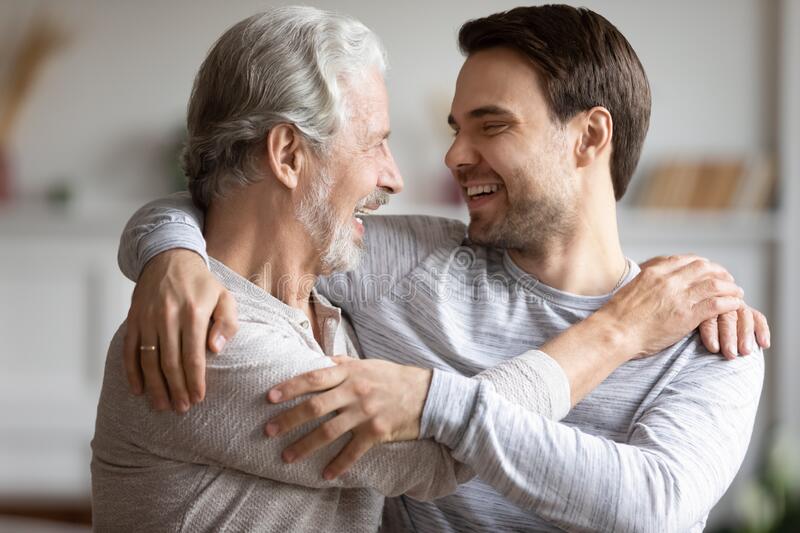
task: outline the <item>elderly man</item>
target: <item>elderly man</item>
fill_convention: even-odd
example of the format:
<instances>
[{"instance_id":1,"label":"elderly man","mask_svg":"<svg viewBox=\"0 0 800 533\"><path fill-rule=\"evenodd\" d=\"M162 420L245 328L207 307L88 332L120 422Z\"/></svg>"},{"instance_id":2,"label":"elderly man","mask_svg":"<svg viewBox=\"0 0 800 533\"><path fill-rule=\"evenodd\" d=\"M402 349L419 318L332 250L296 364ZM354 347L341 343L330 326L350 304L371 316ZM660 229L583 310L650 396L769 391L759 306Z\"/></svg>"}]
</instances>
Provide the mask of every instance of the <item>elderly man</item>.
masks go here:
<instances>
[{"instance_id":1,"label":"elderly man","mask_svg":"<svg viewBox=\"0 0 800 533\"><path fill-rule=\"evenodd\" d=\"M261 527L278 527L258 504L259 497L276 509L290 501L287 482L325 489L307 492L312 510L274 511L312 522L293 523L300 531L324 516L322 502L346 493L297 472L318 468L340 450L324 479L347 484L355 477L387 495L413 489L412 496L437 497L468 475L435 446L417 450L420 464L409 469L401 452L386 466L387 481L369 479L386 445L369 449L375 442L432 437L475 471L480 478L431 503L407 498L393 506L395 524L428 531L568 529L647 530L699 529L737 470L749 441L763 374L762 354L748 345L752 317L738 299L739 290L714 266L694 258L671 258L653 263L640 274L636 265L623 257L616 231L615 200L622 196L638 159L649 117L649 88L638 58L618 30L594 12L564 6L521 8L467 23L460 33L460 44L468 57L459 77L449 121L457 134L446 160L466 196L472 217L468 230L457 222L420 217L373 217L363 221L353 217L385 200L374 188L395 193L401 186L387 144L383 84L376 71L359 79L337 74L349 115L329 131L329 146L315 137L305 120L332 116L294 100L286 107L298 113L257 129L239 117L273 117L277 114L237 87L238 78L227 71L209 74L208 84L221 96L204 110L204 70L237 62L214 62L215 50L202 68L192 98L186 161L194 203L205 211L205 244L199 230L201 213L179 198L158 203L137 214L125 234L120 264L135 279L146 264L129 322L127 355L139 350L145 381L159 409L167 381L180 416L146 411L143 402L122 395L121 333L112 344L95 440L95 493L115 499L123 480L168 492L176 504L164 514L195 517L207 481L236 468L245 474L224 481L226 491L246 490L243 499L225 493L205 516L216 524L259 516ZM164 252L177 246L208 254L212 274L236 299L243 329L209 362L207 400L189 411L186 380L196 399L203 395L197 380L200 358L191 358L205 338L205 329L188 320L149 321L147 309L158 309L159 292L179 278L197 286L204 299L221 299L209 343L231 322L228 298L188 252ZM294 401L303 393L334 389L271 419L264 431L271 437L260 443L254 428L274 414L275 405L257 400L268 388L304 366L325 366L321 356L302 364L318 342L316 355L336 353L333 311L311 288L314 276L347 268L365 228L368 251L358 269L321 280L321 286L352 318L365 356L436 368L433 372L377 361L340 361L336 366L290 380L270 391L270 401ZM710 356L694 336L680 338L705 319L722 312L741 309L743 350L754 355L729 361ZM193 477L170 476L124 457L137 446ZM327 510L326 526L362 528L355 505ZM318 416L338 412L282 454L287 465L275 465L279 448ZM253 148L247 167L242 160L230 162L239 135L246 135L239 145ZM560 424L549 421L596 387ZM249 75L271 95L278 80ZM177 361L179 346L188 354L186 378ZM307 345L289 350L287 337L304 336ZM237 379L221 380L220 369L236 367ZM134 388L141 385L136 365L127 367ZM269 304L284 311L267 318L259 309ZM405 484L395 482L397 471L417 475ZM320 32L295 32L316 44ZM631 360L635 356L662 350L651 360ZM261 284L261 293L246 283L245 276ZM125 432L143 425L136 439ZM372 283L376 273L388 283Z\"/></svg>"}]
</instances>

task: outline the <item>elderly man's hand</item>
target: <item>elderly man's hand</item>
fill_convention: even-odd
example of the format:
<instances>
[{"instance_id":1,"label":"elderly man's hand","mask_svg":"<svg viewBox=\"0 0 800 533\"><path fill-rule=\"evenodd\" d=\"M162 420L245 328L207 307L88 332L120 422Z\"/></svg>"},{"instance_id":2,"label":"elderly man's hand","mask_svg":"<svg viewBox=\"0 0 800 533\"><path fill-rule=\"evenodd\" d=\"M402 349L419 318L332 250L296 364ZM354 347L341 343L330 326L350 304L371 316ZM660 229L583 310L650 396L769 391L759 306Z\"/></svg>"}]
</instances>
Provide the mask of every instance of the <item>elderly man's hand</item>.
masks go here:
<instances>
[{"instance_id":1,"label":"elderly man's hand","mask_svg":"<svg viewBox=\"0 0 800 533\"><path fill-rule=\"evenodd\" d=\"M145 389L154 409L161 410L172 408L179 412L187 412L191 404L201 402L205 394L205 374L206 344L212 352L219 353L227 339L233 338L238 329L235 300L209 271L201 257L192 251L176 249L159 254L147 263L134 291L128 318L124 346L124 364L131 389L134 394L141 394Z\"/></svg>"},{"instance_id":2,"label":"elderly man's hand","mask_svg":"<svg viewBox=\"0 0 800 533\"><path fill-rule=\"evenodd\" d=\"M695 328L700 327L701 337L706 348L713 353L721 352L728 360L740 355L749 355L754 349L754 338L763 349L769 347L770 334L767 322L762 314L746 305L742 300L744 294L731 275L722 266L691 254L654 258L641 265L642 271L633 281L618 291L615 295L596 315L616 321L636 355L643 356L656 353L677 341Z\"/></svg>"},{"instance_id":3,"label":"elderly man's hand","mask_svg":"<svg viewBox=\"0 0 800 533\"><path fill-rule=\"evenodd\" d=\"M267 395L267 400L274 403L284 402L309 393L326 391L275 417L265 427L265 433L270 437L288 432L308 422L335 412L335 416L285 449L282 456L285 462L294 462L333 442L348 431L353 431L349 442L323 472L324 479L332 479L347 471L365 452L378 443L418 439L421 416L433 371L379 360L358 360L347 357L335 357L336 366L303 374L276 386Z\"/></svg>"}]
</instances>

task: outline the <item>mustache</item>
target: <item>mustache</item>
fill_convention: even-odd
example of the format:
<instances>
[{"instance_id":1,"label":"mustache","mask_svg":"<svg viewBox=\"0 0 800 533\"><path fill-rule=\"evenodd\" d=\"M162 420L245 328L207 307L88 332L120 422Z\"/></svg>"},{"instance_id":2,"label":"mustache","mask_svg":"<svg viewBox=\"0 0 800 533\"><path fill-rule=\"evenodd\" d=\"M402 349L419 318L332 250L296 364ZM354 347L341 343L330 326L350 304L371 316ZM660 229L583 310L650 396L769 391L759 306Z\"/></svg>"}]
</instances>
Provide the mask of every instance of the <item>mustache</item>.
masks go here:
<instances>
[{"instance_id":1,"label":"mustache","mask_svg":"<svg viewBox=\"0 0 800 533\"><path fill-rule=\"evenodd\" d=\"M377 189L364 198L357 204L356 209L360 209L368 205L374 205L378 207L385 205L389 202L390 196L388 192L382 189Z\"/></svg>"}]
</instances>

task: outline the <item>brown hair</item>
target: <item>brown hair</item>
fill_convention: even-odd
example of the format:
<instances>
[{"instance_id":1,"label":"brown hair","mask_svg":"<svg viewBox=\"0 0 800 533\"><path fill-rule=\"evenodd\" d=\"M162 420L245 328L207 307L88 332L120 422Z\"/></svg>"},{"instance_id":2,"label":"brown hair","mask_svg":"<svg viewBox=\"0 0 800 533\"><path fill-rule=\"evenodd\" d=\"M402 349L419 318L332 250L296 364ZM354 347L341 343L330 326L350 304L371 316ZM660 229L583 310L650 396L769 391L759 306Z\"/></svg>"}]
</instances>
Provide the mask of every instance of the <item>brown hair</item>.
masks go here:
<instances>
[{"instance_id":1,"label":"brown hair","mask_svg":"<svg viewBox=\"0 0 800 533\"><path fill-rule=\"evenodd\" d=\"M615 26L602 16L587 9L561 5L546 5L533 7L521 7L466 22L461 28L458 39L461 51L467 55L492 47L503 46L518 50L532 61L542 80L542 86L552 119L564 123L578 113L599 106L607 108L614 122L610 169L616 200L623 196L638 162L649 124L651 101L649 84L643 68L633 48Z\"/></svg>"}]
</instances>

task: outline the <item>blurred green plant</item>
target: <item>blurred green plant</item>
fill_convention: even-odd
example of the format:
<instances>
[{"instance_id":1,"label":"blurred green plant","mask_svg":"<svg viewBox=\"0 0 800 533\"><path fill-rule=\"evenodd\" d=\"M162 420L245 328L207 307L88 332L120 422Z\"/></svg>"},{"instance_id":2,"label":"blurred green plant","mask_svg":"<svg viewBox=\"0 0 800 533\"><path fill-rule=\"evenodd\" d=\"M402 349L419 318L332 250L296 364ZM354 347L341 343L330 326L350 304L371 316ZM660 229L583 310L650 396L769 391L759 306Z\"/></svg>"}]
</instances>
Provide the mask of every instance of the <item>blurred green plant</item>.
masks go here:
<instances>
[{"instance_id":1,"label":"blurred green plant","mask_svg":"<svg viewBox=\"0 0 800 533\"><path fill-rule=\"evenodd\" d=\"M800 533L800 452L797 441L784 431L772 430L760 462L759 475L751 482L744 487L739 496L739 509L735 523L715 530L715 533Z\"/></svg>"}]
</instances>

